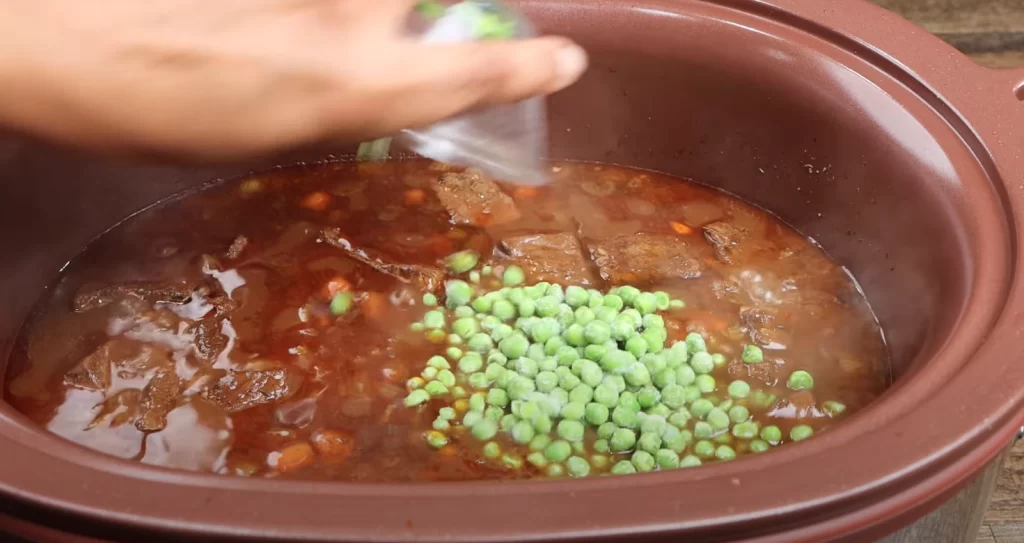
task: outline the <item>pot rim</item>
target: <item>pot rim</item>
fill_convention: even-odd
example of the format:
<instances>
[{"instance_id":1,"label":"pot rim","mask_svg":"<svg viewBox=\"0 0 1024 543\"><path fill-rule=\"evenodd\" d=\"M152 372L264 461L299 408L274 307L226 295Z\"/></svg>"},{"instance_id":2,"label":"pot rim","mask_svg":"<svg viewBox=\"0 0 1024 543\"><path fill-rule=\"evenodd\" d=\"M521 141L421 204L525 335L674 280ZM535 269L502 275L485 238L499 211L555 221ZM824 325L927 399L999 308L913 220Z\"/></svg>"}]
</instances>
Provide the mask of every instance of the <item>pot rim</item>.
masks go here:
<instances>
[{"instance_id":1,"label":"pot rim","mask_svg":"<svg viewBox=\"0 0 1024 543\"><path fill-rule=\"evenodd\" d=\"M0 464L0 492L32 506L67 512L106 525L120 525L172 534L198 533L258 540L440 540L459 541L526 540L684 531L720 537L726 527L745 526L764 541L815 541L852 533L914 512L932 496L969 477L996 456L1022 422L1024 367L1012 357L1024 349L1019 313L1004 312L1005 307L1024 307L1024 278L1013 273L1024 264L1015 233L1005 227L1020 214L1024 202L1024 105L1013 94L1024 92L1024 69L997 72L979 67L934 36L888 12L862 0L845 3L841 9L825 10L814 0L638 0L632 3L670 17L693 12L733 15L770 28L780 25L825 41L884 71L929 103L959 134L975 139L967 143L994 184L975 181L973 197L991 191L991 202L982 202L974 234L980 240L971 300L953 337L913 379L901 381L860 414L815 439L741 461L667 473L590 480L489 483L368 484L251 480L149 467L105 456L48 434L5 405L0 405L0 445L6 460ZM800 473L803 459L838 447L861 449L865 461L851 486L849 474L837 479L822 468L804 470L814 485L799 486L779 475ZM548 4L575 10L625 9L612 0L590 0L585 7L571 0L525 0L526 7ZM736 506L681 496L671 488L683 485L696 496L733 494ZM867 433L890 442L911 444L880 454L861 439ZM475 517L479 532L449 527L452 510ZM953 388L984 390L971 405L957 405ZM528 523L506 512L519 511L525 502L534 508ZM39 479L39 471L74 484L56 485ZM790 482L784 501L773 489ZM289 518L278 518L284 500L288 500ZM619 503L643 502L643 509L619 507ZM928 431L941 423L943 432Z\"/></svg>"}]
</instances>

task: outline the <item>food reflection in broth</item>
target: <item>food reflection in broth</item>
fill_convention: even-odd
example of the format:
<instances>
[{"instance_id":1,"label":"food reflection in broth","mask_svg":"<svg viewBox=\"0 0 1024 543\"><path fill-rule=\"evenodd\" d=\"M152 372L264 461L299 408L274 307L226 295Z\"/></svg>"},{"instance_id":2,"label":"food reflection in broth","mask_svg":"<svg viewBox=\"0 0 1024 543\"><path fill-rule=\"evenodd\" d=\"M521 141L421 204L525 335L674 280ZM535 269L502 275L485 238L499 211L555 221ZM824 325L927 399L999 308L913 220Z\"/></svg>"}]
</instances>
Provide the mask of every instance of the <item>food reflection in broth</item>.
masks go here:
<instances>
[{"instance_id":1,"label":"food reflection in broth","mask_svg":"<svg viewBox=\"0 0 1024 543\"><path fill-rule=\"evenodd\" d=\"M4 399L49 431L95 450L152 465L236 475L362 481L447 481L625 473L690 466L755 454L826 430L870 402L888 385L887 352L879 329L855 282L814 244L772 216L717 190L663 175L614 166L568 163L553 166L554 184L537 188L505 186L473 174L417 159L383 163L338 163L284 168L239 181L213 184L140 212L104 235L73 260L24 328L11 357Z\"/></svg>"}]
</instances>

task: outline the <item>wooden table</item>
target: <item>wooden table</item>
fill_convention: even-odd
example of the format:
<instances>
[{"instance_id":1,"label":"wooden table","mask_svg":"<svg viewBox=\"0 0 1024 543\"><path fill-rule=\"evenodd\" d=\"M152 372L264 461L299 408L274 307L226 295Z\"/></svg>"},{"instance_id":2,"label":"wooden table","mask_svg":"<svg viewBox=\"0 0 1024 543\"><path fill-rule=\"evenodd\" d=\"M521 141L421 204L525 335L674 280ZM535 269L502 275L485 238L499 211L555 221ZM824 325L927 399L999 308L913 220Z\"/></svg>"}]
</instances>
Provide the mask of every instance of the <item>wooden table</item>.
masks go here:
<instances>
[{"instance_id":1,"label":"wooden table","mask_svg":"<svg viewBox=\"0 0 1024 543\"><path fill-rule=\"evenodd\" d=\"M997 68L1009 68L1024 65L1024 0L870 0L881 6L896 12L937 35L970 56L981 65ZM976 543L1024 543L1024 439L1012 450L1005 464Z\"/></svg>"}]
</instances>

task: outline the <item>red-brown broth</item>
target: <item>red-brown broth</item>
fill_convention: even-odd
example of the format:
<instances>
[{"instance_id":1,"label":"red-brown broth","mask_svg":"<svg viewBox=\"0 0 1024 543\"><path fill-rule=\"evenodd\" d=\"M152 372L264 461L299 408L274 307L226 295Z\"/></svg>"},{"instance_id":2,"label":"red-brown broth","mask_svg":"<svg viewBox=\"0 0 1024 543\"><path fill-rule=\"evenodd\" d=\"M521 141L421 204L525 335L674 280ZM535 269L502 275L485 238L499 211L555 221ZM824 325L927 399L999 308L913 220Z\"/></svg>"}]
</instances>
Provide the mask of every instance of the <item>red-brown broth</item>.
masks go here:
<instances>
[{"instance_id":1,"label":"red-brown broth","mask_svg":"<svg viewBox=\"0 0 1024 543\"><path fill-rule=\"evenodd\" d=\"M751 412L788 432L794 424L809 424L819 433L871 402L889 384L887 354L880 330L854 281L813 243L771 215L721 192L692 182L617 166L565 163L553 166L555 183L535 190L504 186L522 215L503 224L455 225L431 188L445 168L423 160L382 163L335 163L284 168L242 180L213 184L154 206L119 224L73 260L26 324L10 359L5 400L34 421L60 436L107 453L152 464L193 470L278 477L364 481L425 481L526 478L543 475L536 468L509 469L481 458L480 444L465 435L438 452L422 440L443 402L416 409L403 407L406 380L420 373L426 359L445 350L409 328L424 315L421 290L368 267L318 239L321 228L337 227L351 240L401 263L434 266L451 252L469 247L501 263L497 242L516 233L569 232L595 239L639 232L677 236L700 255L705 270L701 278L665 280L636 286L663 290L686 302L686 308L666 315L671 342L697 330L709 336L708 347L727 356L730 363L714 372L721 389L738 377L780 398L771 409ZM134 349L145 345L169 359L179 380L173 408L162 431L145 432L136 428L138 395L155 375L114 375L107 390L87 390L68 383L64 376L82 359L116 336ZM111 303L79 313L71 309L81 289L140 281L196 283L236 305L209 327L224 348L206 361L197 356L194 324L210 311L198 293L184 303L156 303L131 296L115 296ZM228 414L199 393L227 370L280 367L303 380L290 398ZM299 318L299 309L324 298L325 285L338 275L349 281L362 300L358 310L335 319L325 312L307 311L307 323ZM700 228L719 219L747 231L742 253L730 265L719 258ZM765 364L747 365L739 360L740 348L754 339L764 344L785 341L785 349L765 349ZM795 369L806 369L816 377L813 392L787 390L786 377ZM339 455L308 446L325 431L347 436ZM769 305L775 320L763 326L740 317L741 310ZM308 454L294 469L272 468L284 447ZM833 419L819 408L822 401L840 400L848 410ZM239 235L249 241L236 260L224 255ZM498 434L503 450L526 451ZM121 391L122 404L109 399ZM109 414L98 416L106 400Z\"/></svg>"}]
</instances>

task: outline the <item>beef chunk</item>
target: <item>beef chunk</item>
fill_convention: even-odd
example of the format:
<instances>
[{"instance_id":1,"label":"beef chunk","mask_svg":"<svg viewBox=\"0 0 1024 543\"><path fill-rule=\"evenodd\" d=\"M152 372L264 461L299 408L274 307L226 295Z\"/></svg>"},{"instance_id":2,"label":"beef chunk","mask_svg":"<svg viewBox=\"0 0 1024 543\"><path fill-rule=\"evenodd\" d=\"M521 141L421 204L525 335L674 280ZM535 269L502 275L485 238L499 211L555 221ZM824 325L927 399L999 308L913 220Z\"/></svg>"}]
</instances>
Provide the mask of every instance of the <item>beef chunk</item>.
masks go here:
<instances>
[{"instance_id":1,"label":"beef chunk","mask_svg":"<svg viewBox=\"0 0 1024 543\"><path fill-rule=\"evenodd\" d=\"M640 233L633 235L622 235L591 244L589 249L593 261L599 268L601 277L614 283L623 283L664 280L669 279L689 279L699 277L702 273L702 265L696 252L680 238L676 236Z\"/></svg>"},{"instance_id":2,"label":"beef chunk","mask_svg":"<svg viewBox=\"0 0 1024 543\"><path fill-rule=\"evenodd\" d=\"M359 247L343 236L337 228L327 228L322 231L322 239L327 243L343 251L350 257L369 266L379 272L395 277L404 282L414 284L424 290L435 291L442 283L444 276L444 270L427 266L391 262L386 257L371 249Z\"/></svg>"},{"instance_id":3,"label":"beef chunk","mask_svg":"<svg viewBox=\"0 0 1024 543\"><path fill-rule=\"evenodd\" d=\"M297 372L289 369L279 368L264 370L252 370L233 372L225 376L206 391L206 397L229 413L237 412L257 406L285 400L295 394L301 386L302 376Z\"/></svg>"},{"instance_id":4,"label":"beef chunk","mask_svg":"<svg viewBox=\"0 0 1024 543\"><path fill-rule=\"evenodd\" d=\"M130 380L143 379L149 371L161 367L174 367L172 363L165 353L134 341L119 338L111 340L83 359L65 374L64 381L67 385L88 390L105 391L110 387L114 376L121 380Z\"/></svg>"},{"instance_id":5,"label":"beef chunk","mask_svg":"<svg viewBox=\"0 0 1024 543\"><path fill-rule=\"evenodd\" d=\"M740 318L753 342L763 347L778 349L785 348L790 342L789 334L777 324L775 313L769 310L750 307L745 307L740 310Z\"/></svg>"},{"instance_id":6,"label":"beef chunk","mask_svg":"<svg viewBox=\"0 0 1024 543\"><path fill-rule=\"evenodd\" d=\"M229 339L221 333L222 324L220 320L213 318L207 318L198 322L189 328L189 332L194 336L193 344L197 358L203 362L211 364L226 347Z\"/></svg>"},{"instance_id":7,"label":"beef chunk","mask_svg":"<svg viewBox=\"0 0 1024 543\"><path fill-rule=\"evenodd\" d=\"M163 430L167 423L167 415L175 406L179 398L181 389L181 383L173 368L165 368L157 371L142 391L141 416L135 423L137 430L150 432Z\"/></svg>"},{"instance_id":8,"label":"beef chunk","mask_svg":"<svg viewBox=\"0 0 1024 543\"><path fill-rule=\"evenodd\" d=\"M722 221L718 221L705 225L703 228L704 235L707 240L715 249L717 258L724 263L729 264L735 263L740 248L740 244L747 234L745 230L727 222Z\"/></svg>"},{"instance_id":9,"label":"beef chunk","mask_svg":"<svg viewBox=\"0 0 1024 543\"><path fill-rule=\"evenodd\" d=\"M520 212L511 197L502 191L497 184L475 172L443 174L433 187L438 198L449 213L454 223L475 225L482 224L499 224L515 220L520 217Z\"/></svg>"},{"instance_id":10,"label":"beef chunk","mask_svg":"<svg viewBox=\"0 0 1024 543\"><path fill-rule=\"evenodd\" d=\"M130 297L153 303L165 302L174 303L184 303L190 299L197 285L184 281L175 282L137 282L118 285L101 287L89 286L83 288L77 293L73 303L74 312L82 312L97 308L102 307L116 300Z\"/></svg>"},{"instance_id":11,"label":"beef chunk","mask_svg":"<svg viewBox=\"0 0 1024 543\"><path fill-rule=\"evenodd\" d=\"M233 260L239 258L249 243L248 238L240 234L232 243L225 255L229 259Z\"/></svg>"},{"instance_id":12,"label":"beef chunk","mask_svg":"<svg viewBox=\"0 0 1024 543\"><path fill-rule=\"evenodd\" d=\"M588 286L593 283L593 277L589 268L590 264L583 256L581 245L574 235L567 233L555 233L551 234L537 234L506 238L501 243L501 249L528 271L531 280Z\"/></svg>"}]
</instances>

